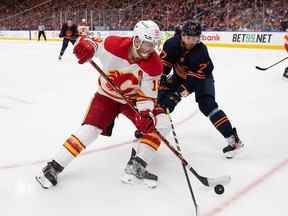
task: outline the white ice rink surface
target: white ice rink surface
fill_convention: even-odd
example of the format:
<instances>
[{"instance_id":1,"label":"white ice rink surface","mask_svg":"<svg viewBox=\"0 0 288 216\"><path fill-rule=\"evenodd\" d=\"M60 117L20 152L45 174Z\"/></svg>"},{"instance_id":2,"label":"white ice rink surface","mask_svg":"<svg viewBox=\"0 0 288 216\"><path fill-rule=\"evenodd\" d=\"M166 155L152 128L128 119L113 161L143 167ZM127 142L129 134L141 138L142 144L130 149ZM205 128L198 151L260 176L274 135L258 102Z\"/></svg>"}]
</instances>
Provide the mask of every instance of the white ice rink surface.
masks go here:
<instances>
[{"instance_id":1,"label":"white ice rink surface","mask_svg":"<svg viewBox=\"0 0 288 216\"><path fill-rule=\"evenodd\" d=\"M34 178L49 159L55 154L62 143L80 124L91 99L97 88L97 74L90 65L78 65L69 46L62 61L57 60L61 43L14 42L0 41L0 145L1 149L0 160L0 216L44 216L65 215L138 216L156 215L175 216L194 216L194 208L187 187L181 165L163 144L150 168L159 174L159 184L157 189L151 190L140 184L132 185L122 184L119 179L129 157L134 128L123 116L118 119L112 138L100 138L65 170L59 179L59 185L51 190L44 190L35 182ZM282 78L285 63L264 72L255 70L255 65L266 66L286 56L284 51L241 49L209 48L210 53L215 65L216 97L219 105L226 113L238 130L239 135L245 144L245 151L237 158L228 161L222 157L221 150L226 143L207 119L198 110L193 95L183 100L173 115L174 121L179 123L176 128L184 154L200 174L212 177L230 174L233 180L226 186L224 195L216 195L211 188L204 187L190 175L196 197L200 207L201 216L242 216L246 215L277 216L287 216L288 142L288 81Z\"/></svg>"}]
</instances>

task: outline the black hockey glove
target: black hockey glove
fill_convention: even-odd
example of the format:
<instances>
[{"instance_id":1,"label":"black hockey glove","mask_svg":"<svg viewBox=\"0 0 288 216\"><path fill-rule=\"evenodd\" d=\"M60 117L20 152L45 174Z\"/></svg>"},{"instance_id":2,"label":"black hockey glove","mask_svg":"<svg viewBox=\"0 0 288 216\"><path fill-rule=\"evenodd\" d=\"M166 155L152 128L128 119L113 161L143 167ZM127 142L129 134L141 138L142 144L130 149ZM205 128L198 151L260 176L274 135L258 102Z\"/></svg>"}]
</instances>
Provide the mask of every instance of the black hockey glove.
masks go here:
<instances>
[{"instance_id":1,"label":"black hockey glove","mask_svg":"<svg viewBox=\"0 0 288 216\"><path fill-rule=\"evenodd\" d=\"M168 108L170 112L172 112L176 106L181 100L181 96L178 91L172 93L168 95L166 95L168 96L164 98L159 101L161 107L165 108L164 109Z\"/></svg>"},{"instance_id":2,"label":"black hockey glove","mask_svg":"<svg viewBox=\"0 0 288 216\"><path fill-rule=\"evenodd\" d=\"M163 74L160 79L160 86L167 86L167 84L168 76L165 74Z\"/></svg>"}]
</instances>

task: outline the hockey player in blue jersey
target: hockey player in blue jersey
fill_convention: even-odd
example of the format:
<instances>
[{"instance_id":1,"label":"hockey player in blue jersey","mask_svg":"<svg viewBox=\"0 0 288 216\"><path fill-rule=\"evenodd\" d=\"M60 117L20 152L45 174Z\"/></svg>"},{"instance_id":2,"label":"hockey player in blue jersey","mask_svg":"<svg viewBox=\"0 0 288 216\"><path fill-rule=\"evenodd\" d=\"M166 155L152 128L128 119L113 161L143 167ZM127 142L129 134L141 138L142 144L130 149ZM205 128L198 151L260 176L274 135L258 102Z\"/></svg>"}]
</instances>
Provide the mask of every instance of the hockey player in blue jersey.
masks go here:
<instances>
[{"instance_id":1,"label":"hockey player in blue jersey","mask_svg":"<svg viewBox=\"0 0 288 216\"><path fill-rule=\"evenodd\" d=\"M223 148L223 153L226 158L233 158L243 146L243 145L237 134L236 128L233 128L229 119L221 108L220 109L215 99L214 77L212 72L214 68L212 61L210 58L206 45L200 41L201 31L201 24L192 21L188 21L183 24L181 29L177 31L173 37L169 39L164 43L161 58L164 65L164 73L161 78L159 91L158 94L158 103L165 110L168 108L171 113L180 101L182 97L195 93L195 98L200 110L211 122L227 141L227 146Z\"/></svg>"}]
</instances>

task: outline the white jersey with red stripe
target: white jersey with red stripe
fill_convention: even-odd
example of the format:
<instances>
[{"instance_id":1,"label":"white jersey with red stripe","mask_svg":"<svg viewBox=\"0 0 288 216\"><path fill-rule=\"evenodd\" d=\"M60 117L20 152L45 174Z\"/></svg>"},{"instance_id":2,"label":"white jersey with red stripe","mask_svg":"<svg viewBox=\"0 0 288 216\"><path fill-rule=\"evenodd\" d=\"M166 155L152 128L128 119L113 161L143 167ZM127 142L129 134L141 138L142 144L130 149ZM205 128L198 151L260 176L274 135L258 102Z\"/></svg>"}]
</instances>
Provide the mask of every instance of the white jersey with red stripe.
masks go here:
<instances>
[{"instance_id":1,"label":"white jersey with red stripe","mask_svg":"<svg viewBox=\"0 0 288 216\"><path fill-rule=\"evenodd\" d=\"M102 63L104 72L108 75L109 79L122 91L127 98L135 99L138 110L148 109L153 110L158 91L159 80L163 71L163 67L160 58L156 52L155 52L147 59L140 60L136 62L131 62L128 57L128 54L133 42L131 37L109 36L101 42L97 42L97 49L95 56L100 59L101 63ZM114 100L124 104L125 102L120 95L116 93L110 85L103 77L99 77L99 86L98 93L106 96Z\"/></svg>"},{"instance_id":2,"label":"white jersey with red stripe","mask_svg":"<svg viewBox=\"0 0 288 216\"><path fill-rule=\"evenodd\" d=\"M78 26L78 31L81 36L87 36L89 33L89 27L87 23L85 22L81 22Z\"/></svg>"}]
</instances>

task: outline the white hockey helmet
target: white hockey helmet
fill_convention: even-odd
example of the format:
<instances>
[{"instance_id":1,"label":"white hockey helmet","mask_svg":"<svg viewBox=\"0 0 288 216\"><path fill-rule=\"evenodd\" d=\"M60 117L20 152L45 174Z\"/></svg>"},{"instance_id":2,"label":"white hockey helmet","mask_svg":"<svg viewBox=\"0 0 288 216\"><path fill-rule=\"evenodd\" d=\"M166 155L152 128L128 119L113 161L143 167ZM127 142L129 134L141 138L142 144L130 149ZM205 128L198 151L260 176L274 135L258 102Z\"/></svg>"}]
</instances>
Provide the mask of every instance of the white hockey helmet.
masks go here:
<instances>
[{"instance_id":1,"label":"white hockey helmet","mask_svg":"<svg viewBox=\"0 0 288 216\"><path fill-rule=\"evenodd\" d=\"M159 27L154 21L150 20L141 20L143 21L139 21L135 26L133 31L133 35L134 37L138 37L142 42L144 41L152 43L154 46L158 46L160 44L161 34Z\"/></svg>"}]
</instances>

